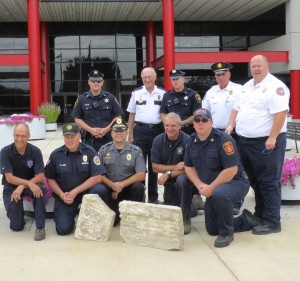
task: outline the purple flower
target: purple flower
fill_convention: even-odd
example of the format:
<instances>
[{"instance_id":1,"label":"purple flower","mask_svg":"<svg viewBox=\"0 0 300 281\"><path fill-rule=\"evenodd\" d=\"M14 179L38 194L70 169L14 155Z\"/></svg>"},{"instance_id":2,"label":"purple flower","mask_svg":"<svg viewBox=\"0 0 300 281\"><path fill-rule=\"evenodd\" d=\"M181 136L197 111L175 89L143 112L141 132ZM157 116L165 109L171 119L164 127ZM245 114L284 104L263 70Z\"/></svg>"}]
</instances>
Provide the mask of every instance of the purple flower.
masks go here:
<instances>
[{"instance_id":1,"label":"purple flower","mask_svg":"<svg viewBox=\"0 0 300 281\"><path fill-rule=\"evenodd\" d=\"M296 186L295 184L295 180L300 174L300 159L299 157L295 157L291 159L285 159L283 165L281 177L280 181L283 186L287 186L289 185L293 188L297 187Z\"/></svg>"},{"instance_id":2,"label":"purple flower","mask_svg":"<svg viewBox=\"0 0 300 281\"><path fill-rule=\"evenodd\" d=\"M46 191L45 196L46 202L47 204L48 200L52 197L52 190L49 184L48 183L47 178L45 178L45 180L43 184L43 188L44 187ZM26 196L23 198L27 201L32 202L32 198L28 196Z\"/></svg>"},{"instance_id":3,"label":"purple flower","mask_svg":"<svg viewBox=\"0 0 300 281\"><path fill-rule=\"evenodd\" d=\"M35 118L45 118L45 116L43 115L34 115L30 113L25 113L27 114L14 114L9 117L10 118L5 119L1 119L0 121L0 125L4 124L9 125L16 125L20 123L30 122Z\"/></svg>"}]
</instances>

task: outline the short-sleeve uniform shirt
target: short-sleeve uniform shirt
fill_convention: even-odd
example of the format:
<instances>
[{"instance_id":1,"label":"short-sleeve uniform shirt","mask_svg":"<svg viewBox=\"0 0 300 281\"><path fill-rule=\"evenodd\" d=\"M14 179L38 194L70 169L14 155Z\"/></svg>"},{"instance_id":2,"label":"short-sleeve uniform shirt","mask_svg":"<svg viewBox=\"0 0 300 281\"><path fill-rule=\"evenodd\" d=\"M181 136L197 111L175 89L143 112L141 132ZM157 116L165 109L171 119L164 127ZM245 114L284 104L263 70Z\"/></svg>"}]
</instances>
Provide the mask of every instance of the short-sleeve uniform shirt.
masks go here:
<instances>
[{"instance_id":1,"label":"short-sleeve uniform shirt","mask_svg":"<svg viewBox=\"0 0 300 281\"><path fill-rule=\"evenodd\" d=\"M124 180L136 173L142 172L146 172L146 166L141 149L135 145L131 144L128 142L125 143L125 147L119 152L116 148L112 141L111 142L101 147L99 151L99 156L101 161L105 167L107 171L106 175L111 181L116 182Z\"/></svg>"},{"instance_id":2,"label":"short-sleeve uniform shirt","mask_svg":"<svg viewBox=\"0 0 300 281\"><path fill-rule=\"evenodd\" d=\"M181 93L177 93L173 90L170 91L165 94L163 98L162 103L160 110L160 113L163 113L168 114L169 112L173 112L178 114L181 118L183 121L193 115L193 112L199 108L201 108L201 98L199 94L193 90L185 87L183 91Z\"/></svg>"},{"instance_id":3,"label":"short-sleeve uniform shirt","mask_svg":"<svg viewBox=\"0 0 300 281\"><path fill-rule=\"evenodd\" d=\"M228 125L231 113L232 108L243 88L242 85L237 84L230 81L225 89L220 89L219 85L214 86L208 90L202 102L202 107L210 111L212 116L214 128L221 129L226 129Z\"/></svg>"},{"instance_id":4,"label":"short-sleeve uniform shirt","mask_svg":"<svg viewBox=\"0 0 300 281\"><path fill-rule=\"evenodd\" d=\"M47 178L55 180L61 189L65 192L71 191L73 189L84 182L91 177L101 175L106 173L104 166L100 163L100 159L95 150L91 147L80 142L77 152L70 152L67 150L65 145L58 148L52 152L49 159L45 169Z\"/></svg>"},{"instance_id":5,"label":"short-sleeve uniform shirt","mask_svg":"<svg viewBox=\"0 0 300 281\"><path fill-rule=\"evenodd\" d=\"M4 190L12 191L18 187L7 182L4 173L11 173L15 176L24 179L29 180L33 178L40 173L44 173L44 165L41 150L37 147L29 143L27 145L24 155L19 154L16 148L14 143L4 147L1 151L1 173L3 174L2 183L4 186Z\"/></svg>"},{"instance_id":6,"label":"short-sleeve uniform shirt","mask_svg":"<svg viewBox=\"0 0 300 281\"><path fill-rule=\"evenodd\" d=\"M91 127L99 127L103 128L110 124L113 119L118 116L122 116L123 112L118 102L115 97L111 94L107 92L102 91L100 95L95 97L90 91L80 95L75 103L72 113L72 116L75 118L81 119Z\"/></svg>"},{"instance_id":7,"label":"short-sleeve uniform shirt","mask_svg":"<svg viewBox=\"0 0 300 281\"><path fill-rule=\"evenodd\" d=\"M193 167L196 169L198 176L203 182L210 185L223 170L231 167L238 166L238 175L244 170L240 161L236 143L230 136L223 132L213 128L210 135L205 141L201 141L198 137L196 133L192 134L190 140L188 141L185 155L184 160L185 166L189 167Z\"/></svg>"},{"instance_id":8,"label":"short-sleeve uniform shirt","mask_svg":"<svg viewBox=\"0 0 300 281\"><path fill-rule=\"evenodd\" d=\"M128 113L135 113L135 121L150 124L159 124L161 121L159 112L164 94L165 94L165 90L156 86L154 88L153 92L150 94L144 86L143 86L134 90L130 99L127 109Z\"/></svg>"},{"instance_id":9,"label":"short-sleeve uniform shirt","mask_svg":"<svg viewBox=\"0 0 300 281\"><path fill-rule=\"evenodd\" d=\"M273 126L274 114L282 111L289 110L289 102L290 92L284 83L271 74L270 73L259 83L254 86L254 80L252 79L246 83L243 87L244 92L240 94L237 101L234 105L233 108L238 112L236 120L236 130L237 134L245 137L252 138L269 136L272 126ZM286 132L286 120L280 132Z\"/></svg>"}]
</instances>

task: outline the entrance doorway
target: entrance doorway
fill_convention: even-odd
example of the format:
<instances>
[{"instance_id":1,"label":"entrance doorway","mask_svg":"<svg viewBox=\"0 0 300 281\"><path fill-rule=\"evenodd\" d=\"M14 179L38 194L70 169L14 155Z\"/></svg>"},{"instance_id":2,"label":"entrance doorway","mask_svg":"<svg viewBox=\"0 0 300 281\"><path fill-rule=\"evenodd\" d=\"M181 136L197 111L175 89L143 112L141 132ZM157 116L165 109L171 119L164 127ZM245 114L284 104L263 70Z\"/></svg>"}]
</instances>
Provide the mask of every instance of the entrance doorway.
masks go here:
<instances>
[{"instance_id":1,"label":"entrance doorway","mask_svg":"<svg viewBox=\"0 0 300 281\"><path fill-rule=\"evenodd\" d=\"M74 122L74 118L71 115L74 105L78 96L78 93L67 92L67 93L62 92L60 93L52 93L51 95L52 97L52 101L59 105L61 108L61 113L58 120L58 123L63 123Z\"/></svg>"}]
</instances>

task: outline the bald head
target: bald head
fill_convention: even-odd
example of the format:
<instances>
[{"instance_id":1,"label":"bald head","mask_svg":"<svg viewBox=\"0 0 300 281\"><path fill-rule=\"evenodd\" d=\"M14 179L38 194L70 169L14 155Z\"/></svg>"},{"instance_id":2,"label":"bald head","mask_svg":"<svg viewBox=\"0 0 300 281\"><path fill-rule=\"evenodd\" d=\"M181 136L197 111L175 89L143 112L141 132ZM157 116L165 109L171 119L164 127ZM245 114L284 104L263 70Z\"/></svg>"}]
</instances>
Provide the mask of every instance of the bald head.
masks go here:
<instances>
[{"instance_id":1,"label":"bald head","mask_svg":"<svg viewBox=\"0 0 300 281\"><path fill-rule=\"evenodd\" d=\"M250 70L254 80L254 84L258 84L259 83L268 75L269 71L269 65L268 61L266 57L262 55L255 55L250 61Z\"/></svg>"}]
</instances>

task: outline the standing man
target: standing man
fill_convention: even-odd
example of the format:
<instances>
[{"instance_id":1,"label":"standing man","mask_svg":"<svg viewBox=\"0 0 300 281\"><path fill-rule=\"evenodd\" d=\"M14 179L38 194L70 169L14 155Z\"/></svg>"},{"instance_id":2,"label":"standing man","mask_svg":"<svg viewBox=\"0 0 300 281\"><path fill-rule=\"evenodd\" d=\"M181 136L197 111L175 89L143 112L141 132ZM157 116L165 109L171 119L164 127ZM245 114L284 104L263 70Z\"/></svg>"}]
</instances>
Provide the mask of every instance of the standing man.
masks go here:
<instances>
[{"instance_id":1,"label":"standing man","mask_svg":"<svg viewBox=\"0 0 300 281\"><path fill-rule=\"evenodd\" d=\"M112 136L113 142L107 144L101 147L99 154L101 162L106 167L107 173L102 177L103 183L108 191L107 202L108 206L116 213L115 225L119 222L119 201L128 200L140 202L144 202L145 196L145 186L143 182L145 181L146 169L145 161L141 149L127 141L126 140L128 133L126 124L123 123L121 119L117 119L115 124L113 125L111 134Z\"/></svg>"},{"instance_id":2,"label":"standing man","mask_svg":"<svg viewBox=\"0 0 300 281\"><path fill-rule=\"evenodd\" d=\"M193 124L193 113L199 108L201 108L201 98L199 94L193 90L185 86L185 81L184 72L179 70L174 69L170 71L170 78L172 83L173 89L164 95L160 112L161 120L164 121L165 116L170 112L175 112L180 116L181 120L181 130L186 133L190 135L194 132ZM192 200L197 209L204 209L204 203L198 191L194 189L193 193L194 193Z\"/></svg>"},{"instance_id":3,"label":"standing man","mask_svg":"<svg viewBox=\"0 0 300 281\"><path fill-rule=\"evenodd\" d=\"M242 200L248 192L250 185L245 172L241 164L239 155L235 141L225 133L213 128L212 116L207 109L198 109L194 114L194 125L196 133L192 135L187 145L184 161L186 174L194 184L202 195L206 197L205 210L205 224L207 232L211 235L218 235L214 245L219 248L228 246L233 240L233 232L249 230L252 226L246 214L243 214L239 217L234 219L232 213L234 205Z\"/></svg>"},{"instance_id":4,"label":"standing man","mask_svg":"<svg viewBox=\"0 0 300 281\"><path fill-rule=\"evenodd\" d=\"M153 142L151 155L152 157L152 166L154 171L162 174L158 179L158 184L164 185L164 204L176 206L180 206L182 210L184 227L184 233L187 234L191 232L191 222L190 218L192 198L192 189L196 189L187 177L184 168L184 155L186 144L190 137L190 136L181 131L181 120L179 115L173 112L166 114L164 122L165 133L158 135Z\"/></svg>"},{"instance_id":5,"label":"standing man","mask_svg":"<svg viewBox=\"0 0 300 281\"><path fill-rule=\"evenodd\" d=\"M1 172L3 175L2 181L3 187L3 198L4 204L10 223L11 230L16 231L20 231L24 229L25 222L24 218L23 197L28 196L33 199L33 206L35 215L36 227L34 238L37 241L44 240L46 236L45 227L45 217L46 213L45 206L45 190L41 185L44 181L44 166L42 154L39 148L29 143L30 133L28 126L23 123L15 126L13 133L14 141L15 142L1 149Z\"/></svg>"},{"instance_id":6,"label":"standing man","mask_svg":"<svg viewBox=\"0 0 300 281\"><path fill-rule=\"evenodd\" d=\"M49 184L52 189L55 200L54 207L54 218L57 234L62 235L67 235L74 230L76 213L81 202L83 195L87 193L92 194L98 194L106 202L106 189L100 184L102 180L101 175L105 173L105 168L100 164L100 160L95 150L90 146L80 142L80 129L77 124L71 123L63 126L64 145L58 148L52 152L46 166L46 175Z\"/></svg>"},{"instance_id":7,"label":"standing man","mask_svg":"<svg viewBox=\"0 0 300 281\"><path fill-rule=\"evenodd\" d=\"M165 116L170 112L175 112L180 116L181 120L182 131L190 135L194 131L192 123L193 121L193 112L199 108L201 108L201 98L199 94L193 90L185 86L185 81L184 72L179 70L174 69L170 71L170 78L172 83L173 89L165 94L162 100L162 104L160 110L161 120L164 121Z\"/></svg>"},{"instance_id":8,"label":"standing man","mask_svg":"<svg viewBox=\"0 0 300 281\"><path fill-rule=\"evenodd\" d=\"M250 68L253 78L244 85L244 91L233 107L229 124L226 130L230 135L234 127L238 135L238 141L242 162L249 177L251 186L255 192L255 216L263 221L262 225L257 226L252 229L253 234L263 235L281 231L280 215L281 197L281 189L280 180L286 145L286 116L289 109L289 98L290 94L289 90L284 83L269 73L269 66L266 56L258 55L252 58L250 62Z\"/></svg>"},{"instance_id":9,"label":"standing man","mask_svg":"<svg viewBox=\"0 0 300 281\"><path fill-rule=\"evenodd\" d=\"M214 128L224 131L227 127L230 118L231 112L233 105L237 99L242 90L242 85L237 84L230 81L231 75L230 69L232 69L232 65L229 63L221 62L212 64L211 68L214 72L216 81L218 84L209 89L204 97L202 103L202 107L210 111L212 116ZM240 202L234 207L233 214L236 215L239 213L242 203L243 202ZM235 131L231 135L237 142L237 137Z\"/></svg>"},{"instance_id":10,"label":"standing man","mask_svg":"<svg viewBox=\"0 0 300 281\"><path fill-rule=\"evenodd\" d=\"M151 149L154 138L158 135L163 132L163 128L159 112L163 96L166 92L164 90L156 86L155 83L157 76L153 67L146 67L141 71L141 76L144 86L138 88L133 91L127 110L129 113L129 140L142 149L144 158L147 163L148 173L148 202L158 204L162 203L158 199L157 174L152 170L151 157Z\"/></svg>"},{"instance_id":11,"label":"standing man","mask_svg":"<svg viewBox=\"0 0 300 281\"><path fill-rule=\"evenodd\" d=\"M101 146L111 141L111 137L109 133L112 125L117 116L120 118L123 113L116 98L110 93L102 91L102 89L104 82L104 75L97 70L94 70L88 74L89 79L88 83L90 87L89 91L79 96L75 103L72 115L75 119L75 123L85 130L84 143L94 147L97 152Z\"/></svg>"}]
</instances>

